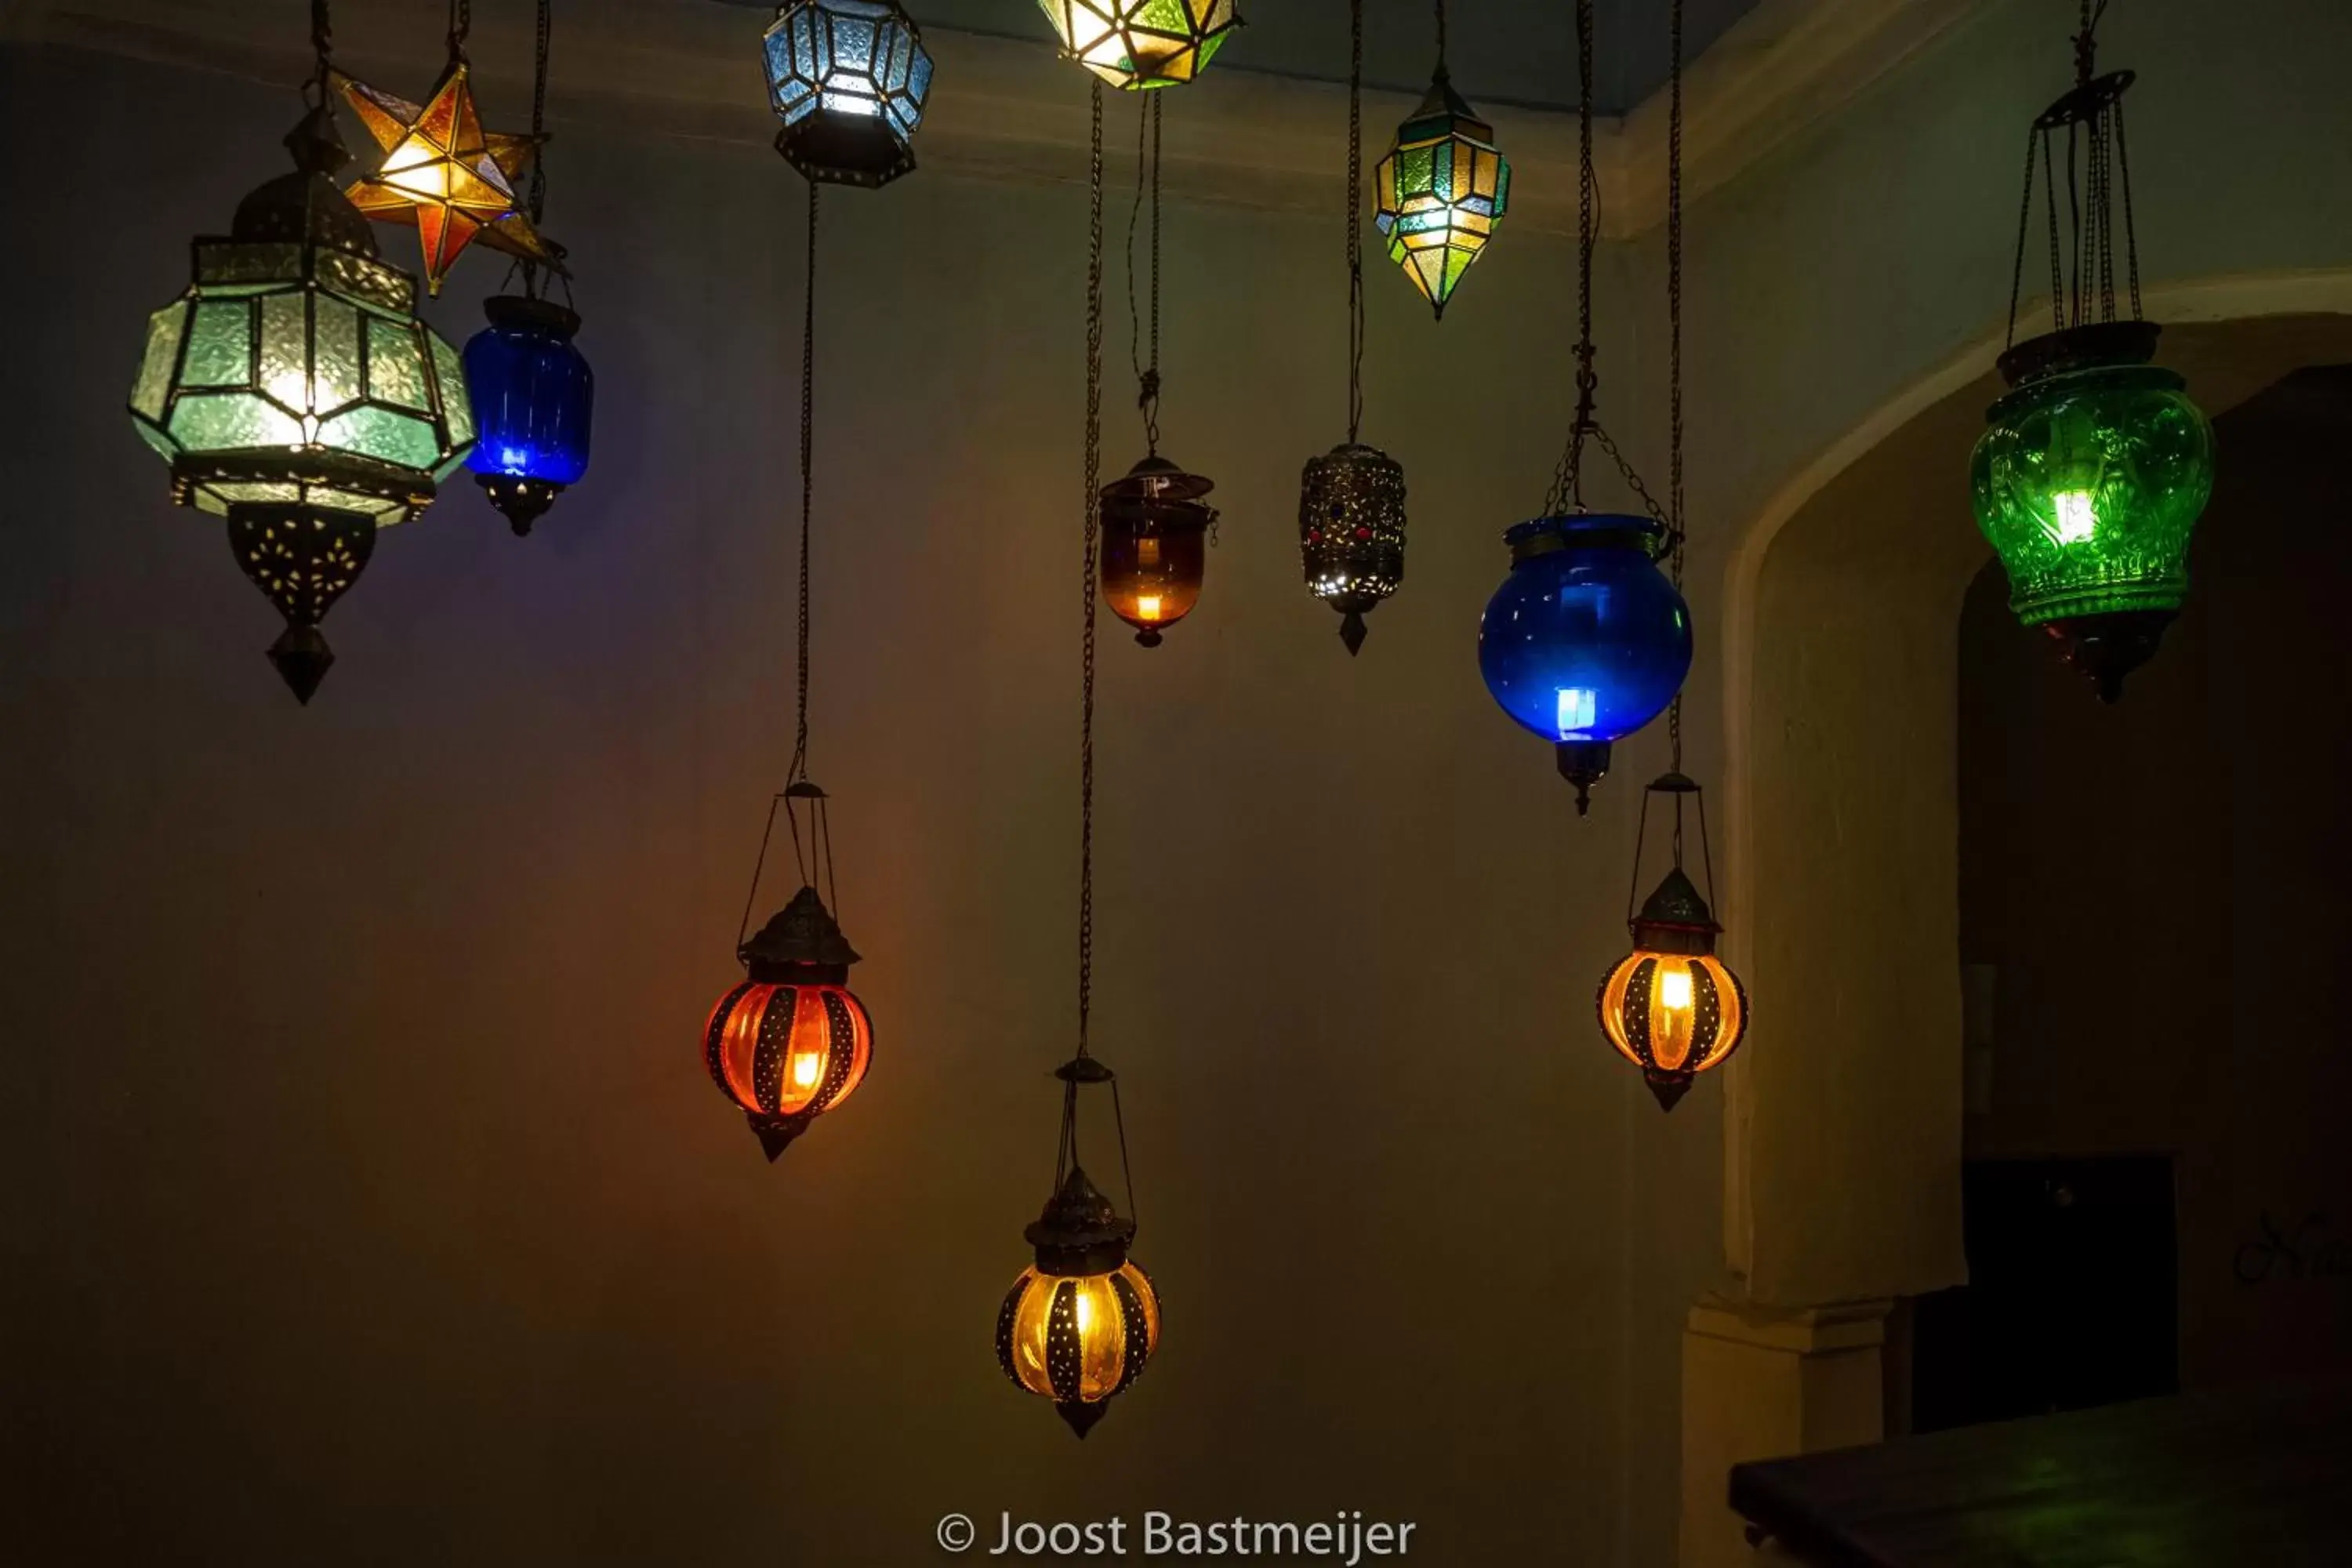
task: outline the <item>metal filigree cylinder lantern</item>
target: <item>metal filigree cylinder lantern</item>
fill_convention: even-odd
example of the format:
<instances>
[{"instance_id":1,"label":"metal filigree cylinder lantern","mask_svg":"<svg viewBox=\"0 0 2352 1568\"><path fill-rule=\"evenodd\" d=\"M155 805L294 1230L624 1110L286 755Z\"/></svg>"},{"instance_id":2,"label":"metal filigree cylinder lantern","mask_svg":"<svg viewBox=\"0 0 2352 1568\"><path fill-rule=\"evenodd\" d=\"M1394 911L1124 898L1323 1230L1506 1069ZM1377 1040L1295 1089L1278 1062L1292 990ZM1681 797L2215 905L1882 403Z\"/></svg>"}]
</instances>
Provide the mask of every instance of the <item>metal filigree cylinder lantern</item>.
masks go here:
<instances>
[{"instance_id":1,"label":"metal filigree cylinder lantern","mask_svg":"<svg viewBox=\"0 0 2352 1568\"><path fill-rule=\"evenodd\" d=\"M1076 1161L1075 1141L1076 1095L1080 1085L1114 1084L1114 1074L1092 1057L1080 1057L1056 1070L1066 1088L1063 1152L1057 1163L1055 1191L1024 1237L1034 1249L1034 1263L1013 1284L1000 1308L994 1341L1000 1367L1017 1387L1054 1401L1057 1412L1076 1436L1083 1439L1107 1412L1108 1401L1127 1390L1143 1372L1160 1340L1161 1306L1151 1280L1128 1256L1137 1228L1092 1183Z\"/></svg>"},{"instance_id":2,"label":"metal filigree cylinder lantern","mask_svg":"<svg viewBox=\"0 0 2352 1568\"><path fill-rule=\"evenodd\" d=\"M194 279L182 297L153 314L130 408L141 436L170 462L174 502L223 517L238 566L281 614L287 627L268 654L288 687L307 705L335 658L319 624L367 565L379 531L414 518L434 501L439 483L463 464L476 431L457 351L416 317L416 279L381 262L369 222L331 179L349 160L327 110L317 109L286 139L298 168L257 188L239 205L230 236L194 242Z\"/></svg>"},{"instance_id":3,"label":"metal filigree cylinder lantern","mask_svg":"<svg viewBox=\"0 0 2352 1568\"><path fill-rule=\"evenodd\" d=\"M872 1059L873 1030L866 1007L847 987L847 969L859 960L814 884L820 874L830 883L831 862L824 792L804 780L793 783L781 798L793 826L796 851L804 843L794 811L805 807L811 817L802 865L803 886L757 933L739 943L738 953L748 977L719 998L704 1027L703 1054L706 1069L720 1090L743 1114L772 1163L819 1117L841 1106L862 1083Z\"/></svg>"},{"instance_id":4,"label":"metal filigree cylinder lantern","mask_svg":"<svg viewBox=\"0 0 2352 1568\"><path fill-rule=\"evenodd\" d=\"M1151 456L1138 462L1128 475L1103 487L1099 492L1100 582L1104 602L1137 632L1137 643L1150 648L1160 645L1162 629L1184 618L1195 607L1202 588L1209 533L1219 514L1202 499L1214 488L1207 478L1188 473L1166 458Z\"/></svg>"},{"instance_id":5,"label":"metal filigree cylinder lantern","mask_svg":"<svg viewBox=\"0 0 2352 1568\"><path fill-rule=\"evenodd\" d=\"M1682 866L1683 801L1696 803L1704 861L1711 873L1701 787L1679 772L1670 772L1651 784L1643 800L1643 830L1645 837L1650 797L1663 794L1674 800L1674 867L1636 914L1629 905L1628 926L1634 949L1604 975L1596 1002L1600 1024L1611 1045L1643 1071L1643 1079L1663 1110L1672 1110L1698 1074L1722 1065L1740 1046L1748 1025L1748 996L1739 980L1715 952L1721 928ZM1633 885L1638 889L1641 857L1638 839Z\"/></svg>"},{"instance_id":6,"label":"metal filigree cylinder lantern","mask_svg":"<svg viewBox=\"0 0 2352 1568\"><path fill-rule=\"evenodd\" d=\"M1302 563L1309 591L1341 616L1340 636L1351 655L1359 651L1367 635L1364 616L1396 592L1402 579L1406 530L1405 481L1402 466L1375 447L1350 441L1307 462L1303 474L1299 514Z\"/></svg>"},{"instance_id":7,"label":"metal filigree cylinder lantern","mask_svg":"<svg viewBox=\"0 0 2352 1568\"><path fill-rule=\"evenodd\" d=\"M916 167L912 141L921 120L934 68L916 25L894 0L793 0L781 7L763 37L772 108L783 123L776 141L777 151L798 171L812 181L878 188Z\"/></svg>"}]
</instances>

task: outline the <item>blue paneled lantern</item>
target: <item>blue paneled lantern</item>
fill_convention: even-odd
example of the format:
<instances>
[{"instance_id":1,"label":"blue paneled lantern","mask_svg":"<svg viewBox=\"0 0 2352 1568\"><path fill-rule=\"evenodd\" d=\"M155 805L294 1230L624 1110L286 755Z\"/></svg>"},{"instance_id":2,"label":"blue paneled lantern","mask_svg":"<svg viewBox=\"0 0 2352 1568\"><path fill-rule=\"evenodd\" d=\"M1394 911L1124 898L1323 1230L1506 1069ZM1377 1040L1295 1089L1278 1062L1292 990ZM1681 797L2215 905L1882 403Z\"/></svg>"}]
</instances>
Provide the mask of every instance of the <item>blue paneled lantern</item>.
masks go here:
<instances>
[{"instance_id":1,"label":"blue paneled lantern","mask_svg":"<svg viewBox=\"0 0 2352 1568\"><path fill-rule=\"evenodd\" d=\"M479 436L468 461L479 483L519 536L525 536L564 489L583 478L589 462L593 391L593 373L573 341L581 323L577 313L551 300L520 295L493 297L485 302L489 325L467 342L464 365Z\"/></svg>"},{"instance_id":2,"label":"blue paneled lantern","mask_svg":"<svg viewBox=\"0 0 2352 1568\"><path fill-rule=\"evenodd\" d=\"M763 37L772 107L783 122L776 145L788 163L812 181L878 187L915 168L911 140L920 121L933 68L915 23L891 0L794 0L782 6Z\"/></svg>"},{"instance_id":3,"label":"blue paneled lantern","mask_svg":"<svg viewBox=\"0 0 2352 1568\"><path fill-rule=\"evenodd\" d=\"M1642 728L1663 712L1679 690L1692 663L1693 645L1689 611L1679 591L1657 565L1669 539L1664 526L1649 518L1614 514L1569 514L1523 521L1507 531L1513 569L1486 607L1479 633L1480 672L1496 700L1519 725L1556 744L1559 772L1577 788L1580 815L1589 807L1589 788L1609 771L1612 742Z\"/></svg>"}]
</instances>

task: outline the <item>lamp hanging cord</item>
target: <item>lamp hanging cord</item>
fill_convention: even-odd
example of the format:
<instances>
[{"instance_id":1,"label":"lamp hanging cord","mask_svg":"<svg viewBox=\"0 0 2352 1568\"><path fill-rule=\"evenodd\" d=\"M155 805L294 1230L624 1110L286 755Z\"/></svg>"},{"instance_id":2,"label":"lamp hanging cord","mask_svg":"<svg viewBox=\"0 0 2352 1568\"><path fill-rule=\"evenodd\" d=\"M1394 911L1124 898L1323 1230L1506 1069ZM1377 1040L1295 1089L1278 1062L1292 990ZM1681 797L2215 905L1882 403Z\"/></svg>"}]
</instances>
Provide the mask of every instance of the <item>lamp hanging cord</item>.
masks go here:
<instances>
[{"instance_id":1,"label":"lamp hanging cord","mask_svg":"<svg viewBox=\"0 0 2352 1568\"><path fill-rule=\"evenodd\" d=\"M1126 245L1126 282L1130 330L1130 363L1139 381L1138 406L1143 416L1148 451L1156 457L1159 436L1158 413L1160 386L1160 93L1145 94L1139 109L1136 195L1131 208ZM1149 360L1144 359L1139 341L1144 326L1143 313L1139 311L1136 287L1135 245L1139 219L1147 205L1150 213Z\"/></svg>"},{"instance_id":2,"label":"lamp hanging cord","mask_svg":"<svg viewBox=\"0 0 2352 1568\"><path fill-rule=\"evenodd\" d=\"M1361 372L1366 333L1361 247L1360 99L1362 69L1363 0L1351 0L1349 102L1345 227L1346 256L1349 272L1349 345L1348 438L1349 445L1358 443L1363 407ZM1443 39L1443 0L1439 0L1440 36Z\"/></svg>"},{"instance_id":3,"label":"lamp hanging cord","mask_svg":"<svg viewBox=\"0 0 2352 1568\"><path fill-rule=\"evenodd\" d=\"M1103 186L1102 85L1095 80L1090 94L1089 237L1086 332L1086 422L1083 461L1082 601L1080 766L1080 852L1077 962L1077 1056L1084 1059L1089 1053L1093 935L1093 870L1094 728L1096 658L1096 579L1097 568L1101 405ZM1071 1085L1070 1115L1075 1115L1075 1084Z\"/></svg>"},{"instance_id":4,"label":"lamp hanging cord","mask_svg":"<svg viewBox=\"0 0 2352 1568\"><path fill-rule=\"evenodd\" d=\"M1437 48L1437 76L1444 79L1447 74L1447 37L1446 13L1444 0L1436 0L1434 5Z\"/></svg>"},{"instance_id":5,"label":"lamp hanging cord","mask_svg":"<svg viewBox=\"0 0 2352 1568\"><path fill-rule=\"evenodd\" d=\"M464 47L470 32L471 17L471 0L451 0L449 11L448 46L453 56L462 55Z\"/></svg>"},{"instance_id":6,"label":"lamp hanging cord","mask_svg":"<svg viewBox=\"0 0 2352 1568\"><path fill-rule=\"evenodd\" d=\"M1670 457L1668 489L1671 580L1679 595L1684 584L1685 546L1685 441L1683 361L1683 266L1684 235L1682 177L1684 114L1683 86L1685 0L1671 0L1671 54L1667 187L1667 259L1669 346ZM1682 772L1682 695L1678 689L1669 708L1668 726L1673 771ZM1675 847L1679 866L1681 819L1678 795Z\"/></svg>"},{"instance_id":7,"label":"lamp hanging cord","mask_svg":"<svg viewBox=\"0 0 2352 1568\"><path fill-rule=\"evenodd\" d=\"M318 107L323 107L328 101L331 72L332 36L328 0L310 0L310 41L315 58L315 74L306 91L316 90Z\"/></svg>"},{"instance_id":8,"label":"lamp hanging cord","mask_svg":"<svg viewBox=\"0 0 2352 1568\"><path fill-rule=\"evenodd\" d=\"M536 16L534 89L531 126L534 151L532 174L528 199L528 215L535 227L543 216L546 182L545 159L546 113L551 35L551 0L538 0Z\"/></svg>"},{"instance_id":9,"label":"lamp hanging cord","mask_svg":"<svg viewBox=\"0 0 2352 1568\"><path fill-rule=\"evenodd\" d=\"M1592 277L1597 234L1597 179L1593 154L1594 26L1592 0L1576 0L1575 14L1579 59L1579 335L1575 350L1578 402L1567 450L1559 465L1546 506L1547 513L1556 514L1571 507L1583 510L1581 468L1585 442L1597 432L1597 377L1593 332Z\"/></svg>"},{"instance_id":10,"label":"lamp hanging cord","mask_svg":"<svg viewBox=\"0 0 2352 1568\"><path fill-rule=\"evenodd\" d=\"M796 731L794 750L788 784L807 779L811 635L811 542L813 506L814 353L820 185L814 180L808 182L805 285L801 383L800 448L801 489L801 524L798 569Z\"/></svg>"}]
</instances>

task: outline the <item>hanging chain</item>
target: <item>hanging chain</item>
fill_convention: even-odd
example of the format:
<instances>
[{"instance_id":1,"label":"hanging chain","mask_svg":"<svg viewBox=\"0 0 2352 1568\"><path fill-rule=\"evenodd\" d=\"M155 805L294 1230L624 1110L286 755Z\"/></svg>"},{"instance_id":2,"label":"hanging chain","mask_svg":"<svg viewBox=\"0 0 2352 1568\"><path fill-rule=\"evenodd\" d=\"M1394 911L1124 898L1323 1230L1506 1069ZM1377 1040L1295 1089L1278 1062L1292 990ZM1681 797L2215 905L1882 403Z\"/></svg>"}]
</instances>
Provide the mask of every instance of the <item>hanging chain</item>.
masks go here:
<instances>
[{"instance_id":1,"label":"hanging chain","mask_svg":"<svg viewBox=\"0 0 2352 1568\"><path fill-rule=\"evenodd\" d=\"M331 72L332 36L328 0L310 0L310 42L315 55L316 69L312 81L306 89L306 94L314 89L319 102L313 107L323 107L328 100Z\"/></svg>"},{"instance_id":2,"label":"hanging chain","mask_svg":"<svg viewBox=\"0 0 2352 1568\"><path fill-rule=\"evenodd\" d=\"M1683 360L1683 289L1684 226L1682 185L1684 117L1683 80L1685 0L1673 0L1671 10L1671 57L1667 193L1667 254L1669 339L1669 433L1668 525L1672 531L1670 552L1672 582L1679 595L1684 585L1685 548L1685 436ZM1679 773L1683 764L1682 694L1679 688L1669 707L1668 726L1673 771ZM1675 851L1680 863L1680 814L1677 798Z\"/></svg>"},{"instance_id":3,"label":"hanging chain","mask_svg":"<svg viewBox=\"0 0 2352 1568\"><path fill-rule=\"evenodd\" d=\"M1363 0L1350 0L1351 36L1349 132L1344 234L1349 279L1349 344L1348 441L1351 446L1358 442L1363 409L1361 371L1366 335L1361 242L1361 171L1360 100L1362 68ZM1440 33L1443 37L1443 4L1440 0Z\"/></svg>"},{"instance_id":4,"label":"hanging chain","mask_svg":"<svg viewBox=\"0 0 2352 1568\"><path fill-rule=\"evenodd\" d=\"M1434 0L1437 53L1437 70L1435 74L1441 78L1447 75L1447 35L1445 0Z\"/></svg>"},{"instance_id":5,"label":"hanging chain","mask_svg":"<svg viewBox=\"0 0 2352 1568\"><path fill-rule=\"evenodd\" d=\"M1597 179L1592 151L1594 53L1593 0L1576 0L1575 16L1579 58L1579 335L1575 350L1578 401L1567 450L1558 467L1546 505L1547 514L1558 514L1571 506L1583 510L1582 461L1586 441L1595 431L1597 384L1593 334L1592 276L1597 231Z\"/></svg>"},{"instance_id":6,"label":"hanging chain","mask_svg":"<svg viewBox=\"0 0 2352 1568\"><path fill-rule=\"evenodd\" d=\"M1093 944L1093 877L1094 727L1096 658L1096 580L1097 565L1101 405L1103 187L1102 83L1097 79L1090 92L1091 143L1089 172L1090 202L1086 332L1086 424L1084 444L1083 502L1080 777L1081 819L1077 971L1077 1056L1088 1056ZM1075 1113L1075 1083L1069 1102Z\"/></svg>"},{"instance_id":7,"label":"hanging chain","mask_svg":"<svg viewBox=\"0 0 2352 1568\"><path fill-rule=\"evenodd\" d=\"M1160 169L1161 93L1144 94L1139 109L1136 193L1130 213L1126 248L1126 282L1130 330L1130 362L1139 382L1138 406L1143 416L1148 451L1156 457L1159 436L1158 415L1161 381L1160 366L1160 310L1161 263ZM1149 359L1144 357L1138 340L1144 330L1144 315L1138 308L1134 248L1139 221L1148 204L1150 216Z\"/></svg>"},{"instance_id":8,"label":"hanging chain","mask_svg":"<svg viewBox=\"0 0 2352 1568\"><path fill-rule=\"evenodd\" d=\"M813 505L814 403L814 342L818 247L819 184L808 181L807 232L800 415L801 520L797 620L797 678L795 747L788 784L807 779L811 631L811 541Z\"/></svg>"},{"instance_id":9,"label":"hanging chain","mask_svg":"<svg viewBox=\"0 0 2352 1568\"><path fill-rule=\"evenodd\" d=\"M471 0L451 0L449 10L448 45L453 56L461 54L470 32L471 19Z\"/></svg>"},{"instance_id":10,"label":"hanging chain","mask_svg":"<svg viewBox=\"0 0 2352 1568\"><path fill-rule=\"evenodd\" d=\"M531 127L534 152L532 174L528 199L528 216L535 226L543 216L546 184L545 157L546 112L551 36L551 0L538 0L536 18L534 89ZM535 278L536 267L530 268L530 275Z\"/></svg>"}]
</instances>

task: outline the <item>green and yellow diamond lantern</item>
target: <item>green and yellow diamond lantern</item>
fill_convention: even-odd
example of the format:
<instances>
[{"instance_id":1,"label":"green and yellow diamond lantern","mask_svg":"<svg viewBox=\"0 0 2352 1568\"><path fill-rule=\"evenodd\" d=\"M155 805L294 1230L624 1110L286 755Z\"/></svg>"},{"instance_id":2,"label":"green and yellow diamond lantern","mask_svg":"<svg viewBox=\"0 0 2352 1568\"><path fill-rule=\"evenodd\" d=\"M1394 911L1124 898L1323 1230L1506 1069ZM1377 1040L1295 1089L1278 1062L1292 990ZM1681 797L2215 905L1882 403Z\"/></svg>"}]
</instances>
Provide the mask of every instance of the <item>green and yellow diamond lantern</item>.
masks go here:
<instances>
[{"instance_id":1,"label":"green and yellow diamond lantern","mask_svg":"<svg viewBox=\"0 0 2352 1568\"><path fill-rule=\"evenodd\" d=\"M333 659L318 623L366 564L378 530L411 519L434 500L438 482L462 465L476 434L460 362L450 344L415 318L415 279L379 261L369 223L330 179L347 157L322 112L289 137L299 169L256 190L240 205L230 237L194 242L194 279L185 293L153 315L130 408L140 434L170 462L175 502L223 517L239 565L279 610L288 626L269 657L305 703Z\"/></svg>"},{"instance_id":2,"label":"green and yellow diamond lantern","mask_svg":"<svg viewBox=\"0 0 2352 1568\"><path fill-rule=\"evenodd\" d=\"M1240 20L1234 0L1039 0L1059 38L1064 53L1111 85L1127 89L1150 89L1187 83L1205 68Z\"/></svg>"},{"instance_id":3,"label":"green and yellow diamond lantern","mask_svg":"<svg viewBox=\"0 0 2352 1568\"><path fill-rule=\"evenodd\" d=\"M1493 131L1454 89L1443 67L1415 114L1399 128L1392 147L1375 170L1376 224L1389 243L1389 253L1433 307L1440 320L1453 290L1486 246L1507 210L1510 174L1508 162L1496 148Z\"/></svg>"},{"instance_id":4,"label":"green and yellow diamond lantern","mask_svg":"<svg viewBox=\"0 0 2352 1568\"><path fill-rule=\"evenodd\" d=\"M2076 327L2021 343L2001 357L2001 370L2011 389L1992 405L1972 462L1972 500L1978 524L2002 561L2011 585L2011 607L2024 625L2042 628L2109 702L2119 698L2124 677L2149 658L2188 595L2187 556L2192 531L2210 495L2215 471L2213 432L2178 374L2153 364L2158 328L2139 321Z\"/></svg>"}]
</instances>

